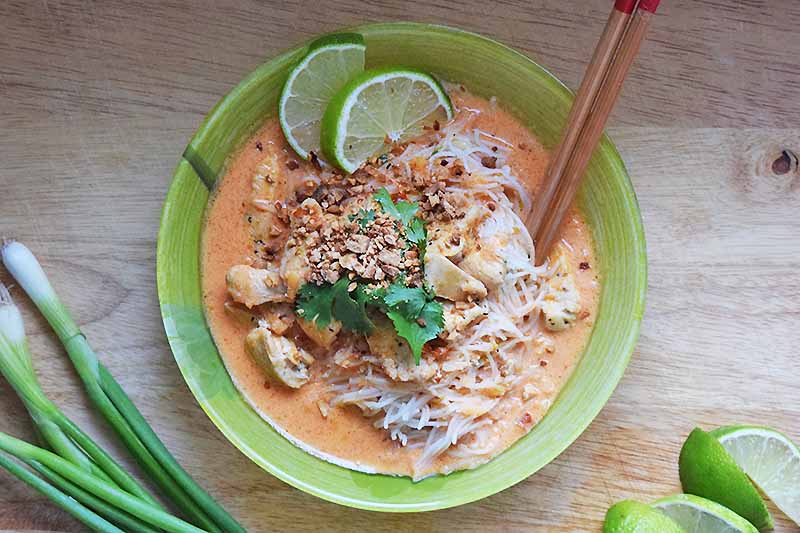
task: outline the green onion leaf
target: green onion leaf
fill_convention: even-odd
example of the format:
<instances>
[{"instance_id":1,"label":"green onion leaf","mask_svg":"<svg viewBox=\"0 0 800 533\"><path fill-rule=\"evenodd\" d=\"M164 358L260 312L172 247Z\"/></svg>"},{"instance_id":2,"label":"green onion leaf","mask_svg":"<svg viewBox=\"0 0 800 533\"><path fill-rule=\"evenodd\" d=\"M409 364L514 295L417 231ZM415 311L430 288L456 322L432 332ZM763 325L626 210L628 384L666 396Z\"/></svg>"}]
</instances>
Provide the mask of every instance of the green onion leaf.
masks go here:
<instances>
[{"instance_id":1,"label":"green onion leaf","mask_svg":"<svg viewBox=\"0 0 800 533\"><path fill-rule=\"evenodd\" d=\"M126 533L79 503L69 495L64 493L13 461L4 454L0 453L0 466L48 498L59 507L94 531L106 533Z\"/></svg>"},{"instance_id":2,"label":"green onion leaf","mask_svg":"<svg viewBox=\"0 0 800 533\"><path fill-rule=\"evenodd\" d=\"M115 431L144 471L155 481L168 497L196 523L211 532L231 532L244 533L244 529L187 474L172 456L111 375L102 365L65 307L58 298L36 258L23 244L5 240L2 247L2 259L5 266L30 297L55 331L66 350L81 380L91 401ZM114 475L112 461L105 461L101 449L93 445L74 425L65 424L62 428L69 438L73 440L128 493L135 495L130 497L155 509L153 498L133 480ZM52 468L58 473L74 482L76 481L57 469ZM146 522L153 523L135 513L129 511ZM192 527L181 531L201 531ZM75 482L83 488L88 489L85 485Z\"/></svg>"}]
</instances>

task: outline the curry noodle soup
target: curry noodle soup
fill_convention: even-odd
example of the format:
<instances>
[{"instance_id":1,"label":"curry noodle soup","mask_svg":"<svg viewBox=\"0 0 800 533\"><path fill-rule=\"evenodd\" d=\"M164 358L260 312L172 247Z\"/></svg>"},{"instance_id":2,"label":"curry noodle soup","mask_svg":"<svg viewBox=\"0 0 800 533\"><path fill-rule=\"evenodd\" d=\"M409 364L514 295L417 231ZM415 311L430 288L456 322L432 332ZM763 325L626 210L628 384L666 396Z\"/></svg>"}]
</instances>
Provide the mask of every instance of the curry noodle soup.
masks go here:
<instances>
[{"instance_id":1,"label":"curry noodle soup","mask_svg":"<svg viewBox=\"0 0 800 533\"><path fill-rule=\"evenodd\" d=\"M533 243L521 220L545 171L549 154L526 128L494 102L473 96L460 86L448 86L456 117L445 124L437 122L418 138L400 145L387 145L387 152L348 176L315 159L303 162L288 146L276 119L269 119L229 162L208 209L202 251L202 281L206 314L214 338L233 381L253 408L283 435L308 452L336 464L365 472L409 476L415 479L475 467L490 460L531 430L546 413L590 337L600 289L590 231L576 208L562 227L561 241L544 265L533 266ZM423 310L413 327L415 332L440 332L418 349L398 335L396 317L377 303L377 295ZM353 309L342 322L329 317L319 302L325 299Z\"/></svg>"}]
</instances>

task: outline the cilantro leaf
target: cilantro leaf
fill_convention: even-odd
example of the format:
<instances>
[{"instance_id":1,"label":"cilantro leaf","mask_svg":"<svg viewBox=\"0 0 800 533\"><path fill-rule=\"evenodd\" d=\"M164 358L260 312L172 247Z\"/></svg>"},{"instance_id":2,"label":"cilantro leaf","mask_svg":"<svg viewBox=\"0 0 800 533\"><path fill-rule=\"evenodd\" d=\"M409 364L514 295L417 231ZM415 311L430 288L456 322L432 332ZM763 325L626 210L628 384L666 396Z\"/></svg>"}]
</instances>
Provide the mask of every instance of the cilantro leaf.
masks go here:
<instances>
[{"instance_id":1,"label":"cilantro leaf","mask_svg":"<svg viewBox=\"0 0 800 533\"><path fill-rule=\"evenodd\" d=\"M352 222L357 220L359 225L364 230L370 222L374 221L376 213L373 209L366 210L362 208L356 214L352 214L348 215L348 220Z\"/></svg>"},{"instance_id":2,"label":"cilantro leaf","mask_svg":"<svg viewBox=\"0 0 800 533\"><path fill-rule=\"evenodd\" d=\"M321 329L329 325L332 320L332 307L335 294L335 290L333 285L318 286L311 283L306 283L299 289L296 306L297 315L305 320L315 322L318 329Z\"/></svg>"},{"instance_id":3,"label":"cilantro leaf","mask_svg":"<svg viewBox=\"0 0 800 533\"><path fill-rule=\"evenodd\" d=\"M414 218L416 213L419 209L417 204L413 202L401 201L396 203L396 207L398 211L400 220L404 226L408 225L410 221Z\"/></svg>"},{"instance_id":4,"label":"cilantro leaf","mask_svg":"<svg viewBox=\"0 0 800 533\"><path fill-rule=\"evenodd\" d=\"M370 306L375 307L385 312L386 310L386 305L384 300L387 290L387 288L381 286L371 289L364 285L360 284L355 291L356 300Z\"/></svg>"},{"instance_id":5,"label":"cilantro leaf","mask_svg":"<svg viewBox=\"0 0 800 533\"><path fill-rule=\"evenodd\" d=\"M366 333L371 332L374 327L366 312L367 299L353 299L347 289L350 283L350 279L342 278L332 285L328 284L320 286L309 283L302 286L299 291L296 309L299 316L306 320L314 322L318 329L322 329L330 324L333 319L340 321L344 330Z\"/></svg>"},{"instance_id":6,"label":"cilantro leaf","mask_svg":"<svg viewBox=\"0 0 800 533\"><path fill-rule=\"evenodd\" d=\"M402 282L395 281L386 291L384 302L387 308L386 314L392 321L398 335L407 341L414 354L416 363L420 364L422 349L425 343L435 338L442 330L444 325L443 308L423 287L408 287Z\"/></svg>"},{"instance_id":7,"label":"cilantro leaf","mask_svg":"<svg viewBox=\"0 0 800 533\"><path fill-rule=\"evenodd\" d=\"M424 246L426 242L427 234L424 221L419 218L414 218L406 229L406 236L409 241L420 246Z\"/></svg>"},{"instance_id":8,"label":"cilantro leaf","mask_svg":"<svg viewBox=\"0 0 800 533\"><path fill-rule=\"evenodd\" d=\"M424 264L424 259L426 250L427 238L427 232L425 226L425 222L419 218L414 218L406 229L406 237L411 243L416 244L419 250L419 256L420 262Z\"/></svg>"},{"instance_id":9,"label":"cilantro leaf","mask_svg":"<svg viewBox=\"0 0 800 533\"><path fill-rule=\"evenodd\" d=\"M418 317L427 300L427 296L425 292L422 288L411 288L403 286L399 284L392 284L388 289L384 300L387 306L394 309L410 319L414 319Z\"/></svg>"},{"instance_id":10,"label":"cilantro leaf","mask_svg":"<svg viewBox=\"0 0 800 533\"><path fill-rule=\"evenodd\" d=\"M350 281L343 277L344 281L343 289L337 290L336 294L333 301L333 316L342 323L343 328L350 331L367 334L374 330L374 325L367 315L365 306L367 301L360 299L354 300L346 289Z\"/></svg>"},{"instance_id":11,"label":"cilantro leaf","mask_svg":"<svg viewBox=\"0 0 800 533\"><path fill-rule=\"evenodd\" d=\"M361 209L358 213L359 217L359 222L358 220L359 226L363 229L365 229L367 225L375 219L376 214L374 210L371 209L367 210Z\"/></svg>"},{"instance_id":12,"label":"cilantro leaf","mask_svg":"<svg viewBox=\"0 0 800 533\"><path fill-rule=\"evenodd\" d=\"M407 226L411 220L415 215L419 208L415 202L400 201L395 204L391 198L391 196L386 188L382 187L373 197L381 206L384 212L395 218L399 219L404 226Z\"/></svg>"},{"instance_id":13,"label":"cilantro leaf","mask_svg":"<svg viewBox=\"0 0 800 533\"><path fill-rule=\"evenodd\" d=\"M441 304L435 301L428 301L424 305L415 319L411 319L399 311L389 310L386 315L392 320L398 335L406 340L414 355L416 364L420 364L422 349L425 343L437 337L444 327L443 309Z\"/></svg>"}]
</instances>

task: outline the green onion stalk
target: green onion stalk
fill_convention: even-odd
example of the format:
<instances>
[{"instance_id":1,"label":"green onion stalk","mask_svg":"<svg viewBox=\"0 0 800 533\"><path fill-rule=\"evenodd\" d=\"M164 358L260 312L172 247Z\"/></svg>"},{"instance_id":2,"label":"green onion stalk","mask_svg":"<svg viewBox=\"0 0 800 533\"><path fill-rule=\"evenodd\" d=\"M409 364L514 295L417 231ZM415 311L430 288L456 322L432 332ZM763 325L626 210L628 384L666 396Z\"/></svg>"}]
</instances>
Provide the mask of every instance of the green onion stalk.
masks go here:
<instances>
[{"instance_id":1,"label":"green onion stalk","mask_svg":"<svg viewBox=\"0 0 800 533\"><path fill-rule=\"evenodd\" d=\"M204 531L125 491L93 475L89 474L72 463L49 451L0 432L0 450L17 458L64 488L71 486L80 487L80 491L88 494L139 520L154 527L143 531L162 530L169 533L200 533ZM37 477L27 471L27 475L21 475L20 467L14 468L9 466L14 463L6 457L4 462L0 463L10 471L42 492L44 482L40 477L36 485L30 477ZM65 509L71 512L86 509L81 503L65 501ZM59 494L65 494L51 484L46 495L55 501ZM112 531L120 531L112 526Z\"/></svg>"},{"instance_id":2,"label":"green onion stalk","mask_svg":"<svg viewBox=\"0 0 800 533\"><path fill-rule=\"evenodd\" d=\"M59 507L63 509L78 520L94 531L106 533L126 533L118 528L84 506L76 502L73 498L49 484L23 467L17 464L5 455L0 453L0 466L47 497Z\"/></svg>"},{"instance_id":3,"label":"green onion stalk","mask_svg":"<svg viewBox=\"0 0 800 533\"><path fill-rule=\"evenodd\" d=\"M170 453L114 378L99 360L66 308L59 299L36 258L27 247L17 241L4 241L2 247L2 259L6 268L25 291L53 328L67 352L80 378L91 401L111 426L148 476L158 485L167 497L181 509L193 523L211 532L244 533L244 529L187 474Z\"/></svg>"},{"instance_id":4,"label":"green onion stalk","mask_svg":"<svg viewBox=\"0 0 800 533\"><path fill-rule=\"evenodd\" d=\"M6 287L0 282L0 371L17 393L28 411L44 444L70 462L84 471L121 488L148 503L158 506L158 502L126 471L96 443L65 415L44 393L35 374L20 311L14 303Z\"/></svg>"}]
</instances>

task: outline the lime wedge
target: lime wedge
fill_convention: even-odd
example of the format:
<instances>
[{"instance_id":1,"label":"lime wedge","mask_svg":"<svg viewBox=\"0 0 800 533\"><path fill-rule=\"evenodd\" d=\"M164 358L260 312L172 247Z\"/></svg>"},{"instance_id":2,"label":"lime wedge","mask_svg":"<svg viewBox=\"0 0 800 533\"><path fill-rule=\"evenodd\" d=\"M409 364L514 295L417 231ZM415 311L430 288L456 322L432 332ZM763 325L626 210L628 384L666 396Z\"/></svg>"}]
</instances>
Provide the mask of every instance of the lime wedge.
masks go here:
<instances>
[{"instance_id":1,"label":"lime wedge","mask_svg":"<svg viewBox=\"0 0 800 533\"><path fill-rule=\"evenodd\" d=\"M779 432L768 428L748 426L733 426L720 428L711 432L728 452L736 463L751 479L791 520L800 526L800 449L787 437Z\"/></svg>"},{"instance_id":2,"label":"lime wedge","mask_svg":"<svg viewBox=\"0 0 800 533\"><path fill-rule=\"evenodd\" d=\"M443 122L453 117L452 105L444 89L431 75L417 70L401 68L383 68L366 71L351 81L333 97L323 117L321 141L323 152L327 159L351 174L368 159L388 150L392 143L403 142L418 136L423 132L423 127L432 125L436 120Z\"/></svg>"},{"instance_id":3,"label":"lime wedge","mask_svg":"<svg viewBox=\"0 0 800 533\"><path fill-rule=\"evenodd\" d=\"M284 134L292 148L303 158L308 159L310 151L320 155L320 123L330 100L345 84L363 71L365 62L365 45L363 37L359 34L349 33L326 35L310 44L308 53L290 73L283 88L279 103L279 121Z\"/></svg>"},{"instance_id":4,"label":"lime wedge","mask_svg":"<svg viewBox=\"0 0 800 533\"><path fill-rule=\"evenodd\" d=\"M749 522L729 509L717 503L697 496L685 494L680 494L661 499L651 504L677 523L688 533L758 533L757 529Z\"/></svg>"},{"instance_id":5,"label":"lime wedge","mask_svg":"<svg viewBox=\"0 0 800 533\"><path fill-rule=\"evenodd\" d=\"M773 521L762 498L743 470L739 467L731 456L716 438L696 427L688 437L681 450L679 460L679 473L684 492L709 499L725 506L746 519L760 530L773 529Z\"/></svg>"},{"instance_id":6,"label":"lime wedge","mask_svg":"<svg viewBox=\"0 0 800 533\"><path fill-rule=\"evenodd\" d=\"M612 506L607 512L603 528L603 533L684 533L683 529L675 522L662 513L645 504L632 500L624 500Z\"/></svg>"}]
</instances>

